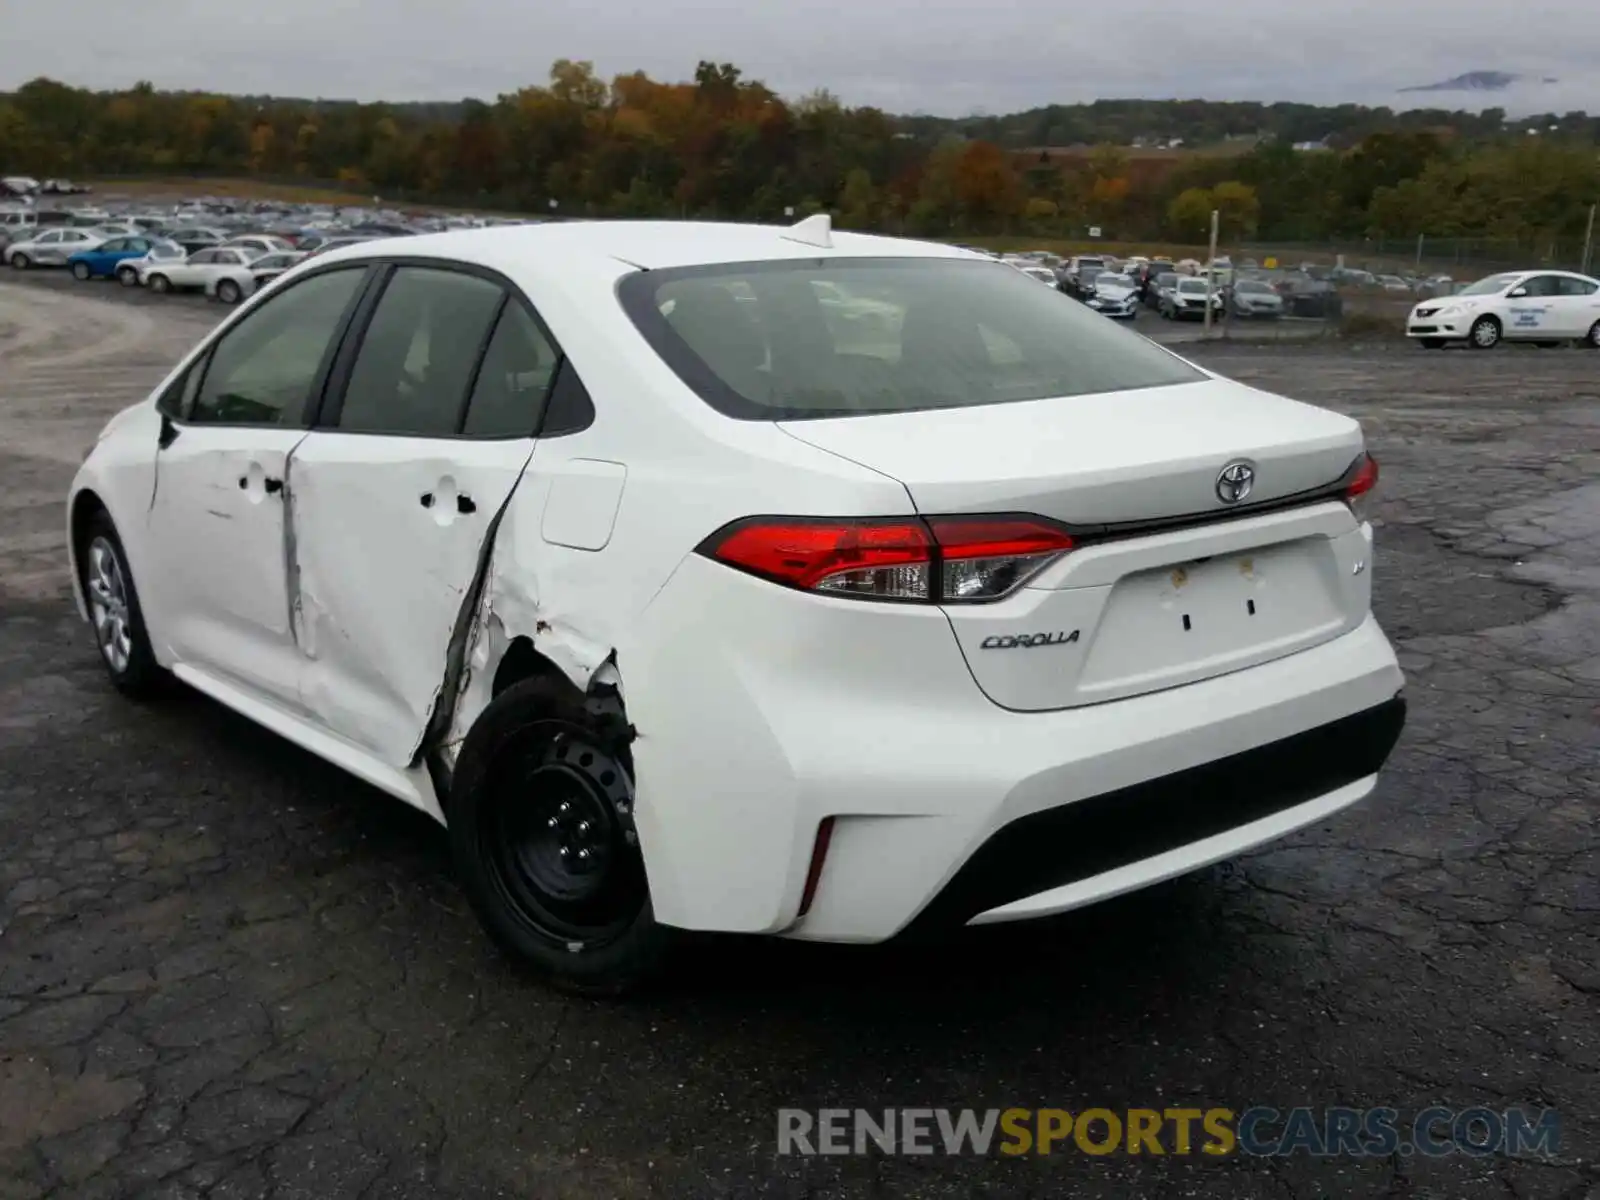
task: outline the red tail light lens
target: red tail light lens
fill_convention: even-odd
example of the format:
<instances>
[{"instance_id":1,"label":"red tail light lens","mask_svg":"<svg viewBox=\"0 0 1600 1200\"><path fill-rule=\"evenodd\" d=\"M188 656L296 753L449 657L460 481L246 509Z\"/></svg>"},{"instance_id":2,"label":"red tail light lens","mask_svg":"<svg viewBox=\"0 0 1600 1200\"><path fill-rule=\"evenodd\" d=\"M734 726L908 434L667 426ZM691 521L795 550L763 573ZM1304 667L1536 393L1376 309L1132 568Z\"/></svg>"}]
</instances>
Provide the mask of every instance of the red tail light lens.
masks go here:
<instances>
[{"instance_id":1,"label":"red tail light lens","mask_svg":"<svg viewBox=\"0 0 1600 1200\"><path fill-rule=\"evenodd\" d=\"M855 598L928 603L989 601L1009 594L1074 545L1068 532L1043 519L1024 517L939 517L928 519L855 519L753 518L725 528L702 545L701 551L720 562L795 588Z\"/></svg>"},{"instance_id":2,"label":"red tail light lens","mask_svg":"<svg viewBox=\"0 0 1600 1200\"><path fill-rule=\"evenodd\" d=\"M1366 520L1369 501L1365 499L1378 483L1379 475L1378 462L1369 454L1365 454L1353 465L1349 480L1343 492L1343 498L1358 520Z\"/></svg>"},{"instance_id":3,"label":"red tail light lens","mask_svg":"<svg viewBox=\"0 0 1600 1200\"><path fill-rule=\"evenodd\" d=\"M931 534L919 520L842 520L790 518L758 519L740 523L713 540L708 552L717 560L792 587L870 598L898 600L927 600L932 557Z\"/></svg>"}]
</instances>

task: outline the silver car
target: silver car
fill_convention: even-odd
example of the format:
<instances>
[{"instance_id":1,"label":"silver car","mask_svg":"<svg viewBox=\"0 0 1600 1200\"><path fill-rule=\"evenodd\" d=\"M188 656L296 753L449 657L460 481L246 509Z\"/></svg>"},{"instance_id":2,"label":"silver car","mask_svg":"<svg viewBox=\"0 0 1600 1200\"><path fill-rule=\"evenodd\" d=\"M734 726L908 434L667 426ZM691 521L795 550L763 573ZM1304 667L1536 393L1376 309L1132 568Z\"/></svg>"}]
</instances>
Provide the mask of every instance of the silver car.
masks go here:
<instances>
[{"instance_id":1,"label":"silver car","mask_svg":"<svg viewBox=\"0 0 1600 1200\"><path fill-rule=\"evenodd\" d=\"M1259 318L1274 319L1282 316L1284 311L1283 299L1271 286L1260 280L1241 279L1232 288L1232 304L1234 315L1243 318Z\"/></svg>"},{"instance_id":2,"label":"silver car","mask_svg":"<svg viewBox=\"0 0 1600 1200\"><path fill-rule=\"evenodd\" d=\"M106 237L87 230L71 228L51 228L42 230L30 239L9 244L4 251L5 261L14 269L25 269L35 266L64 266L70 255L92 249L105 241Z\"/></svg>"}]
</instances>

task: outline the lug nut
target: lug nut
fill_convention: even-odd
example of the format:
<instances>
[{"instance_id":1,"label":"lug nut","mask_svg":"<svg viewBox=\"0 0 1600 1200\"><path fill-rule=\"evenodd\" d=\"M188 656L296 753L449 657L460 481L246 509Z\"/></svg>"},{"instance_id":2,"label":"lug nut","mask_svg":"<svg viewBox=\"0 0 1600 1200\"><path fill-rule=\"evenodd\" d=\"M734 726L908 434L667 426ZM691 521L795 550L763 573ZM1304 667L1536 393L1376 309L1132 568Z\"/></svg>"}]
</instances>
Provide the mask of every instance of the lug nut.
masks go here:
<instances>
[{"instance_id":1,"label":"lug nut","mask_svg":"<svg viewBox=\"0 0 1600 1200\"><path fill-rule=\"evenodd\" d=\"M569 812L571 807L570 802L562 801L558 808L558 813L565 814Z\"/></svg>"},{"instance_id":2,"label":"lug nut","mask_svg":"<svg viewBox=\"0 0 1600 1200\"><path fill-rule=\"evenodd\" d=\"M587 834L590 829L590 823L586 820L578 822L577 831L580 834Z\"/></svg>"},{"instance_id":3,"label":"lug nut","mask_svg":"<svg viewBox=\"0 0 1600 1200\"><path fill-rule=\"evenodd\" d=\"M551 829L557 828L559 824L559 821L557 817L552 816L547 821L547 827Z\"/></svg>"},{"instance_id":4,"label":"lug nut","mask_svg":"<svg viewBox=\"0 0 1600 1200\"><path fill-rule=\"evenodd\" d=\"M578 852L578 858L582 861L587 861L590 857L590 851L586 849L580 849Z\"/></svg>"},{"instance_id":5,"label":"lug nut","mask_svg":"<svg viewBox=\"0 0 1600 1200\"><path fill-rule=\"evenodd\" d=\"M570 848L564 844L559 847L559 855L564 859L570 856Z\"/></svg>"}]
</instances>

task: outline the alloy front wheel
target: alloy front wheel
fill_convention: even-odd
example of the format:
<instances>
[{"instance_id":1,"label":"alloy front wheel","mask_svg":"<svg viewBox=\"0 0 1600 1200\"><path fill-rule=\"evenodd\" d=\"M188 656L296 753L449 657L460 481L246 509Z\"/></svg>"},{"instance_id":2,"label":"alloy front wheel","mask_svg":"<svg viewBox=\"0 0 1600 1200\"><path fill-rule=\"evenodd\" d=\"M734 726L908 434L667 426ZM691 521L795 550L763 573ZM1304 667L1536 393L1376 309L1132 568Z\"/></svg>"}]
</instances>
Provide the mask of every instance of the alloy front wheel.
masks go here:
<instances>
[{"instance_id":1,"label":"alloy front wheel","mask_svg":"<svg viewBox=\"0 0 1600 1200\"><path fill-rule=\"evenodd\" d=\"M128 603L128 587L114 548L105 536L101 534L90 543L87 573L87 595L91 618L99 648L108 668L116 675L127 671L132 652L131 622Z\"/></svg>"},{"instance_id":2,"label":"alloy front wheel","mask_svg":"<svg viewBox=\"0 0 1600 1200\"><path fill-rule=\"evenodd\" d=\"M140 600L123 547L108 515L102 509L90 517L78 549L83 595L100 658L113 685L129 696L142 697L155 693L166 675L155 658L145 626Z\"/></svg>"}]
</instances>

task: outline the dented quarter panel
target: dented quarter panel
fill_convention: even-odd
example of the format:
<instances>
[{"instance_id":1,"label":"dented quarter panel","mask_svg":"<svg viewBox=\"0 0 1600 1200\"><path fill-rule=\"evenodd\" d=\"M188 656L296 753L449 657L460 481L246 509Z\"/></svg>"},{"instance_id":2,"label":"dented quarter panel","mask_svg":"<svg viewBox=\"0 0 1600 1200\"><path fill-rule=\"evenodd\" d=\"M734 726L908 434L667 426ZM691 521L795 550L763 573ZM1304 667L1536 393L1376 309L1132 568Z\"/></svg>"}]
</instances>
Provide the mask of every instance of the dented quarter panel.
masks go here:
<instances>
[{"instance_id":1,"label":"dented quarter panel","mask_svg":"<svg viewBox=\"0 0 1600 1200\"><path fill-rule=\"evenodd\" d=\"M651 604L704 539L727 522L757 513L906 513L914 511L902 484L794 439L770 423L729 421L706 406L652 353L618 353L618 347L644 344L613 298L615 278L626 271L562 270L553 262L511 273L547 321L593 398L596 420L583 431L541 440L500 524L481 595L475 598L464 670L450 693L453 712L440 749L449 762L491 698L495 669L513 640L524 637L582 691L601 681L617 685L638 738L631 747L638 775L635 811L657 918L669 924L704 921L723 882L703 875L695 846L705 826L692 812L706 793L744 810L736 818L759 825L772 815L770 798L729 792L727 748L714 737L696 741L654 736L654 729L682 728L673 711L729 701L719 678L700 679L682 654L664 653L660 641L673 638L677 619L650 620ZM615 463L627 472L607 535L572 536L565 515L545 526L551 491L596 491L596 477L621 484L620 472L594 463ZM775 901L758 917L738 917L743 927L775 921Z\"/></svg>"}]
</instances>

